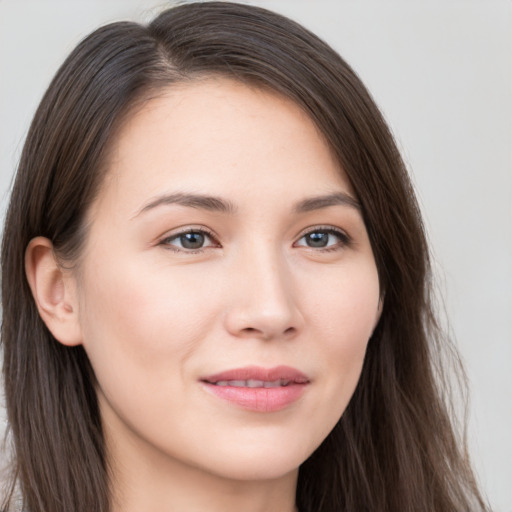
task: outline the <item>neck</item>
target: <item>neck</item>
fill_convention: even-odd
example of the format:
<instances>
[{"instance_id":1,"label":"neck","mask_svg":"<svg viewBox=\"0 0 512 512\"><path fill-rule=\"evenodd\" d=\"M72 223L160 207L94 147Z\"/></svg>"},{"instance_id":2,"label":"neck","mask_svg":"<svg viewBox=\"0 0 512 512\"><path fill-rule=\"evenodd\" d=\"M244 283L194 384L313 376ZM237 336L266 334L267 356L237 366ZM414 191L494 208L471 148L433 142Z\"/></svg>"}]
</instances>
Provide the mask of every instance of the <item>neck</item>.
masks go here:
<instances>
[{"instance_id":1,"label":"neck","mask_svg":"<svg viewBox=\"0 0 512 512\"><path fill-rule=\"evenodd\" d=\"M107 437L108 460L111 476L112 512L186 512L257 512L296 512L295 499L298 469L276 478L248 480L239 480L222 476L222 470L215 473L159 453L150 446L142 446L138 443L117 443Z\"/></svg>"},{"instance_id":2,"label":"neck","mask_svg":"<svg viewBox=\"0 0 512 512\"><path fill-rule=\"evenodd\" d=\"M161 475L157 478L146 478L150 475L140 476L133 478L127 478L123 481L117 481L117 487L115 493L116 498L113 504L113 512L148 512L156 510L163 512L203 512L207 510L211 512L295 512L295 499L294 478L284 479L280 481L252 483L222 480L217 478L190 478L190 474L178 479L172 477L166 478Z\"/></svg>"},{"instance_id":3,"label":"neck","mask_svg":"<svg viewBox=\"0 0 512 512\"><path fill-rule=\"evenodd\" d=\"M180 465L173 468L168 464L166 470L137 466L114 472L112 481L114 500L112 512L148 512L156 510L163 512L202 512L206 510L213 512L295 512L295 493L297 477L297 471L277 479L258 481L238 481L209 474L201 470Z\"/></svg>"}]
</instances>

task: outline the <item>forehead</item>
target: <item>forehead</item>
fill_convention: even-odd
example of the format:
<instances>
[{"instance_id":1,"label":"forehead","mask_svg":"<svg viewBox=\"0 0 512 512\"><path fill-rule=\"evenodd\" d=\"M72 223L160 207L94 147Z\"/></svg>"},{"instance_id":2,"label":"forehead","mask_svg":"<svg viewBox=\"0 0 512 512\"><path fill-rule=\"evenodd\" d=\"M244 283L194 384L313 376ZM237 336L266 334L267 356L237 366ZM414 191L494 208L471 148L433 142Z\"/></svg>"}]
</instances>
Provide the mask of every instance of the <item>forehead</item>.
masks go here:
<instances>
[{"instance_id":1,"label":"forehead","mask_svg":"<svg viewBox=\"0 0 512 512\"><path fill-rule=\"evenodd\" d=\"M118 132L110 156L104 192L117 192L129 208L135 208L142 195L149 197L173 190L199 190L221 196L228 194L260 194L264 191L291 195L304 193L304 187L309 188L310 194L329 192L340 187L349 192L351 187L327 143L315 124L299 106L283 96L269 90L252 87L224 78L210 78L172 86L147 101L127 118Z\"/></svg>"}]
</instances>

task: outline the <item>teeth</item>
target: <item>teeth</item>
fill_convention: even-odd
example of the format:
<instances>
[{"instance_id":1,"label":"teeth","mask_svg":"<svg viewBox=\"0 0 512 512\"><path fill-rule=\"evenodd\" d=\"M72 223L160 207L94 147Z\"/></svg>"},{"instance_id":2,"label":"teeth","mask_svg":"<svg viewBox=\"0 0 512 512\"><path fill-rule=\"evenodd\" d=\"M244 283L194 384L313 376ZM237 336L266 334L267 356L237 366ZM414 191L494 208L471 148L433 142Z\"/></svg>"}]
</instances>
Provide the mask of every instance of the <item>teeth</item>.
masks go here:
<instances>
[{"instance_id":1,"label":"teeth","mask_svg":"<svg viewBox=\"0 0 512 512\"><path fill-rule=\"evenodd\" d=\"M230 380L232 381L228 381L228 385L234 387L247 387L247 383L246 381L238 380Z\"/></svg>"},{"instance_id":2,"label":"teeth","mask_svg":"<svg viewBox=\"0 0 512 512\"><path fill-rule=\"evenodd\" d=\"M260 387L264 387L264 381L250 379L248 380L247 381L247 387L254 388Z\"/></svg>"},{"instance_id":3,"label":"teeth","mask_svg":"<svg viewBox=\"0 0 512 512\"><path fill-rule=\"evenodd\" d=\"M241 380L219 381L213 383L218 386L244 387L253 388L272 388L286 386L290 384L290 380L280 379L273 381L264 381L252 379L247 380Z\"/></svg>"},{"instance_id":4,"label":"teeth","mask_svg":"<svg viewBox=\"0 0 512 512\"><path fill-rule=\"evenodd\" d=\"M263 387L268 388L279 387L283 386L287 386L289 383L289 381L288 381L280 379L279 380L268 382L264 382Z\"/></svg>"}]
</instances>

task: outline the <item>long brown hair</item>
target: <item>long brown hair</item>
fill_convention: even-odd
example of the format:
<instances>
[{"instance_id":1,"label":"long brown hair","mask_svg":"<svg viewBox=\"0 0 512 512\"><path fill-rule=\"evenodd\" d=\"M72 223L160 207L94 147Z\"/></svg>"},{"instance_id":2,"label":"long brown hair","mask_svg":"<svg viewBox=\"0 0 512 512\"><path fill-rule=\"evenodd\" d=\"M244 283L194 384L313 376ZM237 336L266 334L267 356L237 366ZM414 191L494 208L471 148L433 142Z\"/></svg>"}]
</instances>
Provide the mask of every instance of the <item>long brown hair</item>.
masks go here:
<instances>
[{"instance_id":1,"label":"long brown hair","mask_svg":"<svg viewBox=\"0 0 512 512\"><path fill-rule=\"evenodd\" d=\"M345 413L325 441L300 467L296 501L301 512L341 511L442 512L487 510L474 481L462 440L454 432L444 391L440 351L448 342L438 330L432 305L429 254L418 206L404 165L389 130L367 90L345 61L321 40L291 20L258 7L220 2L183 4L165 11L147 26L126 22L114 23L98 29L77 46L59 70L43 98L32 123L21 158L6 220L2 249L2 275L4 375L8 416L14 444L13 480L18 480L25 506L31 512L108 512L110 496L104 441L94 386L94 373L82 347L65 347L54 339L38 315L24 272L24 252L31 238L41 235L52 240L57 255L68 261L78 258L88 228L83 221L104 177L109 145L119 124L137 102L174 83L217 74L279 92L303 108L318 125L349 178L361 204L385 297L381 319L370 341L359 384Z\"/></svg>"}]
</instances>

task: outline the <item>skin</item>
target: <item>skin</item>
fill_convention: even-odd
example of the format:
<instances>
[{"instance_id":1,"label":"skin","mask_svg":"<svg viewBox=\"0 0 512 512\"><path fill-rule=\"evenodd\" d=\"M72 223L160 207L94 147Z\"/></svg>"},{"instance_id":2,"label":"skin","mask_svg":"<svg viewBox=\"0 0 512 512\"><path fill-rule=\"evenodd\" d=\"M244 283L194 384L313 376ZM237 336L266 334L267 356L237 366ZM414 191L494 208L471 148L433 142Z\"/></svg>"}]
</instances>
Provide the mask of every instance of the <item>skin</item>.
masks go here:
<instances>
[{"instance_id":1,"label":"skin","mask_svg":"<svg viewBox=\"0 0 512 512\"><path fill-rule=\"evenodd\" d=\"M203 511L290 512L295 509L294 498L299 465L318 447L341 417L358 382L367 344L380 315L379 284L375 262L361 213L355 204L317 204L306 211L296 212L298 203L319 196L342 194L356 202L350 184L315 125L293 102L275 94L224 79L208 79L168 89L128 117L112 149L106 180L88 214L89 234L78 267L70 273L57 265L49 240L35 238L27 250L27 274L42 316L58 340L67 345L83 344L96 374L98 396L113 477L114 511ZM276 412L252 412L205 391L201 377L249 365L268 367L287 364L306 374L309 380L300 399ZM231 204L231 211L213 211L203 207L164 202L147 208L164 195L191 194L213 196ZM207 232L200 250L184 248L181 231ZM326 247L310 246L315 237L326 243Z\"/></svg>"}]
</instances>

